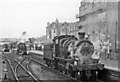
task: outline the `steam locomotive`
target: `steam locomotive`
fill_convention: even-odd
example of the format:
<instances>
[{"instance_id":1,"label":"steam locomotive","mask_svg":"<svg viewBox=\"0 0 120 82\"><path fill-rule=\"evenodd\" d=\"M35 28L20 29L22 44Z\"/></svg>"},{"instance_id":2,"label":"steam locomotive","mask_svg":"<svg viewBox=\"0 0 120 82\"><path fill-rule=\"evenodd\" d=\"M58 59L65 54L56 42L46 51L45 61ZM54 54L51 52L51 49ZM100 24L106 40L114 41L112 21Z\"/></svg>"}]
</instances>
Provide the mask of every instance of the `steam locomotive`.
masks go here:
<instances>
[{"instance_id":1,"label":"steam locomotive","mask_svg":"<svg viewBox=\"0 0 120 82\"><path fill-rule=\"evenodd\" d=\"M79 33L79 40L75 37L72 35L66 35L56 36L52 41L46 42L44 44L44 59L46 62L47 66L57 70L61 72L77 79L84 79L88 78L89 79L93 78L97 78L98 74L99 76L100 71L104 69L104 65L99 62L99 59L94 59L90 56L92 56L94 52L94 46L92 42L86 38L85 37L85 33Z\"/></svg>"},{"instance_id":2,"label":"steam locomotive","mask_svg":"<svg viewBox=\"0 0 120 82\"><path fill-rule=\"evenodd\" d=\"M17 46L17 54L27 55L27 48L25 43L18 43Z\"/></svg>"},{"instance_id":3,"label":"steam locomotive","mask_svg":"<svg viewBox=\"0 0 120 82\"><path fill-rule=\"evenodd\" d=\"M5 50L12 50L12 53L26 55L27 53L27 48L25 43L16 42L12 42L8 44L6 44L2 45L5 47Z\"/></svg>"}]
</instances>

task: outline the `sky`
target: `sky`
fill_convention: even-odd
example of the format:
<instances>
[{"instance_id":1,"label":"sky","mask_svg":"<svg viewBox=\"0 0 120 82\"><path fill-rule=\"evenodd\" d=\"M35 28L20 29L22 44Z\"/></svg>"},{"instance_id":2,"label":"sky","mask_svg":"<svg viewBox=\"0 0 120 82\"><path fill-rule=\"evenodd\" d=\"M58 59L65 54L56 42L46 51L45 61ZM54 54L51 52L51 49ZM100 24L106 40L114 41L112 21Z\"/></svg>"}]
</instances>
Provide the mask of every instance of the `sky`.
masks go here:
<instances>
[{"instance_id":1,"label":"sky","mask_svg":"<svg viewBox=\"0 0 120 82\"><path fill-rule=\"evenodd\" d=\"M29 38L30 37L40 37L46 34L46 30L47 22L53 23L57 18L59 21L60 22L74 22L78 20L77 18L76 20L76 14L80 13L79 12L80 2L82 0L0 0L0 38L16 38L20 37L23 31L26 31Z\"/></svg>"}]
</instances>

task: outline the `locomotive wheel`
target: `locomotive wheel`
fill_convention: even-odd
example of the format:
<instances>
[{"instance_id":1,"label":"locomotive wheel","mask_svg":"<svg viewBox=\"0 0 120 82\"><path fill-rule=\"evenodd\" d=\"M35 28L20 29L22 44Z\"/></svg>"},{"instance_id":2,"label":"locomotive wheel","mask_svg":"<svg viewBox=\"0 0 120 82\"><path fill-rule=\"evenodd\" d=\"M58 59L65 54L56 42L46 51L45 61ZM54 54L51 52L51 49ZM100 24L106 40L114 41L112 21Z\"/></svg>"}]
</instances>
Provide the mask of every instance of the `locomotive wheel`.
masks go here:
<instances>
[{"instance_id":1,"label":"locomotive wheel","mask_svg":"<svg viewBox=\"0 0 120 82\"><path fill-rule=\"evenodd\" d=\"M51 60L49 60L49 66L51 69L52 64L51 66Z\"/></svg>"},{"instance_id":2,"label":"locomotive wheel","mask_svg":"<svg viewBox=\"0 0 120 82\"><path fill-rule=\"evenodd\" d=\"M61 67L60 72L64 73L64 69L65 68Z\"/></svg>"},{"instance_id":3,"label":"locomotive wheel","mask_svg":"<svg viewBox=\"0 0 120 82\"><path fill-rule=\"evenodd\" d=\"M58 60L53 61L56 62L54 64L55 68L54 69L58 70Z\"/></svg>"},{"instance_id":4,"label":"locomotive wheel","mask_svg":"<svg viewBox=\"0 0 120 82\"><path fill-rule=\"evenodd\" d=\"M49 62L46 58L46 64L49 68Z\"/></svg>"},{"instance_id":5,"label":"locomotive wheel","mask_svg":"<svg viewBox=\"0 0 120 82\"><path fill-rule=\"evenodd\" d=\"M86 80L87 76L86 75L86 70L84 70L80 72L80 78L78 79L85 80Z\"/></svg>"},{"instance_id":6,"label":"locomotive wheel","mask_svg":"<svg viewBox=\"0 0 120 82\"><path fill-rule=\"evenodd\" d=\"M58 70L59 72L63 72L62 67L60 61L58 64Z\"/></svg>"},{"instance_id":7,"label":"locomotive wheel","mask_svg":"<svg viewBox=\"0 0 120 82\"><path fill-rule=\"evenodd\" d=\"M97 70L98 74L97 75L97 79L99 79L106 78L106 74L107 74L105 69L101 70Z\"/></svg>"},{"instance_id":8,"label":"locomotive wheel","mask_svg":"<svg viewBox=\"0 0 120 82\"><path fill-rule=\"evenodd\" d=\"M54 69L54 63L51 59L49 62L50 63L50 67Z\"/></svg>"},{"instance_id":9,"label":"locomotive wheel","mask_svg":"<svg viewBox=\"0 0 120 82\"><path fill-rule=\"evenodd\" d=\"M97 71L96 70L92 70L91 73L91 78L89 79L93 80L97 79Z\"/></svg>"},{"instance_id":10,"label":"locomotive wheel","mask_svg":"<svg viewBox=\"0 0 120 82\"><path fill-rule=\"evenodd\" d=\"M86 74L88 81L90 79L92 75L91 76L91 71L90 70L86 70Z\"/></svg>"},{"instance_id":11,"label":"locomotive wheel","mask_svg":"<svg viewBox=\"0 0 120 82\"><path fill-rule=\"evenodd\" d=\"M68 70L64 68L63 70L63 74L67 74L68 76Z\"/></svg>"},{"instance_id":12,"label":"locomotive wheel","mask_svg":"<svg viewBox=\"0 0 120 82\"><path fill-rule=\"evenodd\" d=\"M71 73L73 78L76 78L77 80L81 80L80 79L81 76L79 71L75 70L76 71L72 71L72 73Z\"/></svg>"},{"instance_id":13,"label":"locomotive wheel","mask_svg":"<svg viewBox=\"0 0 120 82\"><path fill-rule=\"evenodd\" d=\"M81 75L79 71L76 70L74 73L75 73L75 78L78 80L80 80Z\"/></svg>"},{"instance_id":14,"label":"locomotive wheel","mask_svg":"<svg viewBox=\"0 0 120 82\"><path fill-rule=\"evenodd\" d=\"M75 72L72 68L72 66L69 66L69 70L67 71L66 71L70 76L75 78Z\"/></svg>"},{"instance_id":15,"label":"locomotive wheel","mask_svg":"<svg viewBox=\"0 0 120 82\"><path fill-rule=\"evenodd\" d=\"M49 59L48 61L48 67L50 68L51 67L51 63Z\"/></svg>"},{"instance_id":16,"label":"locomotive wheel","mask_svg":"<svg viewBox=\"0 0 120 82\"><path fill-rule=\"evenodd\" d=\"M48 63L50 68L54 67L53 66L52 60L49 60Z\"/></svg>"}]
</instances>

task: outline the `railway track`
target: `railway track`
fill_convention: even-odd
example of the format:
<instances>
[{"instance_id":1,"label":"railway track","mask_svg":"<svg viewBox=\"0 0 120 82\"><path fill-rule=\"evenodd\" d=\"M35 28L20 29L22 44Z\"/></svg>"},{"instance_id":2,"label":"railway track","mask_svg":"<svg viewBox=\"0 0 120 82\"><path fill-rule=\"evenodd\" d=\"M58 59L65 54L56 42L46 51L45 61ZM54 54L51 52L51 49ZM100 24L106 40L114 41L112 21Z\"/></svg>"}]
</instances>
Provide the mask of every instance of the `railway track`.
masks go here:
<instances>
[{"instance_id":1,"label":"railway track","mask_svg":"<svg viewBox=\"0 0 120 82\"><path fill-rule=\"evenodd\" d=\"M13 74L15 79L13 79L17 82L27 82L25 81L34 82L38 82L38 79L35 77L34 76L30 70L28 70L28 65L30 61L28 58L24 57L21 61L16 59L15 57L8 55L10 56L6 55L5 54L5 58L9 65L12 72L12 74ZM27 60L27 63L24 64L24 62L26 62Z\"/></svg>"},{"instance_id":2,"label":"railway track","mask_svg":"<svg viewBox=\"0 0 120 82\"><path fill-rule=\"evenodd\" d=\"M42 56L36 56L30 55L32 56L31 59L33 62L38 63L38 64L43 66L49 69L52 69L46 66L48 65L45 64L45 60L44 62ZM84 82L84 81L77 80L77 79L63 73L57 70L53 69L51 70L54 71L62 75L71 79L71 80L75 80L73 82L75 81ZM88 81L91 82L106 82L98 79L94 81ZM41 63L41 61L42 61L42 62ZM86 82L86 81L85 80L85 82Z\"/></svg>"},{"instance_id":3,"label":"railway track","mask_svg":"<svg viewBox=\"0 0 120 82\"><path fill-rule=\"evenodd\" d=\"M41 73L41 78L44 80L67 80L72 81L74 82L76 80L63 74L57 71L47 67L47 66L39 61L32 57L31 60L31 64L37 64L35 65L39 66L40 70L39 72ZM42 78L43 76L44 78ZM29 64L29 66L30 66L30 65ZM45 76L46 77L44 77L44 76ZM73 81L73 80L74 80L74 81Z\"/></svg>"},{"instance_id":4,"label":"railway track","mask_svg":"<svg viewBox=\"0 0 120 82\"><path fill-rule=\"evenodd\" d=\"M11 70L12 75L11 73L12 77L13 75L12 80L16 80L14 81L19 82L18 78L14 70L16 69L13 67L11 61L10 63L10 59L9 61L6 57L5 60L8 64ZM13 63L16 65L17 65L17 63Z\"/></svg>"},{"instance_id":5,"label":"railway track","mask_svg":"<svg viewBox=\"0 0 120 82\"><path fill-rule=\"evenodd\" d=\"M44 59L43 61L43 56L39 56L39 55L37 56L33 54L31 55L29 55L20 57L16 56L16 57L13 55L5 55L6 57L6 61L8 62L12 72L13 72L14 77L16 80L16 82L21 82L21 80L24 81L22 80L26 80L28 79L33 82L40 82L44 80L50 80L48 81L53 80L51 81L56 80L67 80L67 81L69 80L71 82L87 82L85 81L80 81L80 80L78 81L77 79L63 73L54 69L49 68L45 63ZM98 80L92 81L88 81L91 82L105 82L107 81L96 79ZM39 67L39 70L35 71L37 72L32 71L36 69L36 68L38 69ZM112 81L110 82L115 82L113 81ZM33 68L34 66L34 69Z\"/></svg>"},{"instance_id":6,"label":"railway track","mask_svg":"<svg viewBox=\"0 0 120 82\"><path fill-rule=\"evenodd\" d=\"M34 54L30 54L30 56L32 59L36 59L37 60L43 64L45 64L45 62L42 55L35 54L34 56Z\"/></svg>"}]
</instances>

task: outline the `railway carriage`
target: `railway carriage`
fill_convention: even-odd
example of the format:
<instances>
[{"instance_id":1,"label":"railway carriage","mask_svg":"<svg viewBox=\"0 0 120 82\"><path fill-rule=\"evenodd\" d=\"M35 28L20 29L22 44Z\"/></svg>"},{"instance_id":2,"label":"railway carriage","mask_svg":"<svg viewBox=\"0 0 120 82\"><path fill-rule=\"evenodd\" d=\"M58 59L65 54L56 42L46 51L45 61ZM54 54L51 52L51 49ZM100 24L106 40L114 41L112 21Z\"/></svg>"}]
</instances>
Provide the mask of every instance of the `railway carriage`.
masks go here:
<instances>
[{"instance_id":1,"label":"railway carriage","mask_svg":"<svg viewBox=\"0 0 120 82\"><path fill-rule=\"evenodd\" d=\"M17 54L27 55L27 48L25 43L18 43L17 46Z\"/></svg>"},{"instance_id":2,"label":"railway carriage","mask_svg":"<svg viewBox=\"0 0 120 82\"><path fill-rule=\"evenodd\" d=\"M12 50L17 48L17 42L12 42L8 45L10 45L10 49Z\"/></svg>"},{"instance_id":3,"label":"railway carriage","mask_svg":"<svg viewBox=\"0 0 120 82\"><path fill-rule=\"evenodd\" d=\"M99 70L103 70L104 69L104 65L100 63L99 62L99 58L96 62L96 59L92 59L91 55L92 56L94 52L94 46L91 41L90 41L87 39L79 40L75 37L71 35L60 35L62 36L57 36L52 40L54 41L49 41L46 43L44 43L44 60L45 60L47 65L52 68L57 70L63 73L68 74L73 77L79 79L84 77L85 78L87 77L89 79L94 77L94 78L99 74Z\"/></svg>"},{"instance_id":4,"label":"railway carriage","mask_svg":"<svg viewBox=\"0 0 120 82\"><path fill-rule=\"evenodd\" d=\"M6 43L2 45L2 48L4 52L9 52L10 50L9 44Z\"/></svg>"}]
</instances>

